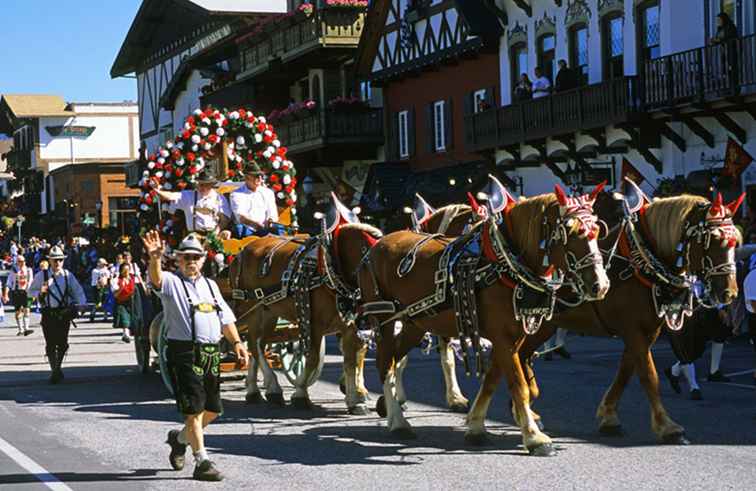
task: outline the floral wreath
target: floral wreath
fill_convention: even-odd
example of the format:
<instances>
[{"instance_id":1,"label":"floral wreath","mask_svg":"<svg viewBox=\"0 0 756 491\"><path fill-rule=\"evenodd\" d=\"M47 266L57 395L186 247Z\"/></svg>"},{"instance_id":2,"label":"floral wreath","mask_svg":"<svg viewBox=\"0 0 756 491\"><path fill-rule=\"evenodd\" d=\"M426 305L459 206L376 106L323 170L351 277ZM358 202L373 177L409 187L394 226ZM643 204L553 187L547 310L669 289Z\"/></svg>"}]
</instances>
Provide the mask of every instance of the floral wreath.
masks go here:
<instances>
[{"instance_id":1,"label":"floral wreath","mask_svg":"<svg viewBox=\"0 0 756 491\"><path fill-rule=\"evenodd\" d=\"M219 158L225 141L228 161L228 176L218 176L219 180L243 181L243 170L246 164L257 163L264 173L267 185L274 191L278 206L291 208L293 222L295 222L296 186L296 170L292 162L287 159L287 148L281 145L273 126L267 122L265 116L256 116L253 112L243 108L230 111L208 107L203 110L198 109L186 119L183 132L167 142L148 158L139 183L140 190L139 211L143 218L152 216L159 199L155 188L158 184L168 191L194 189L197 175L205 166L207 160Z\"/></svg>"}]
</instances>

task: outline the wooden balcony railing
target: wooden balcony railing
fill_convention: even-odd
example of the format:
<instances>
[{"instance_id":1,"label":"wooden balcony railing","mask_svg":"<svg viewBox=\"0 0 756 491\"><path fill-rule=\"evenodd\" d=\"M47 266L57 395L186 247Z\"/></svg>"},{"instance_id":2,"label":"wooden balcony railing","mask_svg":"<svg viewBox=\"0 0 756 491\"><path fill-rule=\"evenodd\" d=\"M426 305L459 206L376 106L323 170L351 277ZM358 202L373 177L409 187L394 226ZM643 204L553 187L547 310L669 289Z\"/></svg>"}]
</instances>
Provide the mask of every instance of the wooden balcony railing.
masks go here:
<instances>
[{"instance_id":1,"label":"wooden balcony railing","mask_svg":"<svg viewBox=\"0 0 756 491\"><path fill-rule=\"evenodd\" d=\"M645 62L641 68L641 78L643 89L643 101L646 109L653 109L677 106L689 103L697 103L739 94L751 86L756 85L756 34L733 40L726 43L707 46L669 55Z\"/></svg>"},{"instance_id":2,"label":"wooden balcony railing","mask_svg":"<svg viewBox=\"0 0 756 491\"><path fill-rule=\"evenodd\" d=\"M466 143L470 151L477 151L542 139L552 136L619 123L626 122L637 113L640 104L636 77L624 77L560 93L551 96L526 101L477 113L466 118Z\"/></svg>"},{"instance_id":3,"label":"wooden balcony railing","mask_svg":"<svg viewBox=\"0 0 756 491\"><path fill-rule=\"evenodd\" d=\"M371 144L378 145L383 143L383 122L382 109L371 109L363 112L336 112L328 110L322 111L316 111L304 118L289 122L280 122L275 125L280 141L285 142L290 152L295 153L299 150L322 145L344 143Z\"/></svg>"},{"instance_id":4,"label":"wooden balcony railing","mask_svg":"<svg viewBox=\"0 0 756 491\"><path fill-rule=\"evenodd\" d=\"M334 8L322 7L316 9L309 18L301 12L288 19L283 20L280 24L272 24L270 30L266 29L249 39L241 54L242 68L242 76L251 75L267 70L269 61L278 57L285 62L318 47L334 47L357 48L365 22L365 8L360 7L350 8Z\"/></svg>"}]
</instances>

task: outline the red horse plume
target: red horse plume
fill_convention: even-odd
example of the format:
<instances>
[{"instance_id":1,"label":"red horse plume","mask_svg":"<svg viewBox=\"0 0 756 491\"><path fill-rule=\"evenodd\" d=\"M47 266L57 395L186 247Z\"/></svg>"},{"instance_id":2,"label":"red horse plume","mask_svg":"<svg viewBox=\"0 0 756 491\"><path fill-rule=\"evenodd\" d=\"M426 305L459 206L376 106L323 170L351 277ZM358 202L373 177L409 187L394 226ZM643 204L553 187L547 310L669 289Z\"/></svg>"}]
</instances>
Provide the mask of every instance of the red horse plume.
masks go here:
<instances>
[{"instance_id":1,"label":"red horse plume","mask_svg":"<svg viewBox=\"0 0 756 491\"><path fill-rule=\"evenodd\" d=\"M480 206L479 204L473 195L469 192L467 192L467 197L471 207L473 211L477 212Z\"/></svg>"},{"instance_id":2,"label":"red horse plume","mask_svg":"<svg viewBox=\"0 0 756 491\"><path fill-rule=\"evenodd\" d=\"M595 189L591 192L589 197L590 201L595 201L598 195L604 188L608 181L604 180L594 188Z\"/></svg>"},{"instance_id":3,"label":"red horse plume","mask_svg":"<svg viewBox=\"0 0 756 491\"><path fill-rule=\"evenodd\" d=\"M733 216L735 215L738 209L742 203L744 199L746 193L744 191L737 199L726 205L727 208Z\"/></svg>"},{"instance_id":4,"label":"red horse plume","mask_svg":"<svg viewBox=\"0 0 756 491\"><path fill-rule=\"evenodd\" d=\"M568 204L568 198L565 193L563 189L558 184L556 185L555 186L555 194L557 198L560 205L563 206L567 206Z\"/></svg>"},{"instance_id":5,"label":"red horse plume","mask_svg":"<svg viewBox=\"0 0 756 491\"><path fill-rule=\"evenodd\" d=\"M714 201L711 206L710 213L712 216L716 216L722 214L723 200L721 193L717 193L717 195Z\"/></svg>"}]
</instances>

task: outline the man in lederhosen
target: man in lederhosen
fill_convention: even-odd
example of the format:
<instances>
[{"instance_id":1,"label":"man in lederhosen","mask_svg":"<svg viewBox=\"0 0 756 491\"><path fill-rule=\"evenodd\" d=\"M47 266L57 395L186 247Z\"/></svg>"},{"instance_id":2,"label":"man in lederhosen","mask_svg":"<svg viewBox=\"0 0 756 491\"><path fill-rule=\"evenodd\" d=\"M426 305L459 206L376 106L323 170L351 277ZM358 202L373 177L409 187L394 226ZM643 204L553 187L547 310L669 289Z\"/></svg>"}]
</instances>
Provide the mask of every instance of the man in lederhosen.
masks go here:
<instances>
[{"instance_id":1,"label":"man in lederhosen","mask_svg":"<svg viewBox=\"0 0 756 491\"><path fill-rule=\"evenodd\" d=\"M165 245L156 230L147 233L143 239L144 246L150 257L149 278L162 300L166 325L167 357L179 411L183 414L185 425L181 430L170 430L167 441L171 447L170 462L175 471L183 469L187 444L191 445L196 463L193 478L204 481L219 481L224 478L209 459L204 446L203 429L223 411L220 394L220 356L219 343L223 335L233 346L234 352L243 365L247 363L248 355L235 326L235 316L224 300L216 283L201 274L205 256L205 250L196 235L190 235L181 242L176 251L178 270L176 274L162 271L161 260Z\"/></svg>"},{"instance_id":2,"label":"man in lederhosen","mask_svg":"<svg viewBox=\"0 0 756 491\"><path fill-rule=\"evenodd\" d=\"M68 337L71 323L81 309L85 307L87 303L84 291L74 274L63 268L63 261L66 257L59 246L55 246L49 251L50 268L40 271L36 274L29 290L29 294L39 298L42 309L42 316L41 323L46 345L46 354L52 371L50 382L54 384L59 382L64 378L61 368L62 363L69 346Z\"/></svg>"},{"instance_id":3,"label":"man in lederhosen","mask_svg":"<svg viewBox=\"0 0 756 491\"><path fill-rule=\"evenodd\" d=\"M10 274L4 291L3 300L5 304L12 302L15 310L15 316L18 328L18 336L27 336L35 332L29 328L30 304L31 298L28 293L33 277L33 272L31 268L26 265L26 261L24 256L19 254L16 259L16 265Z\"/></svg>"}]
</instances>

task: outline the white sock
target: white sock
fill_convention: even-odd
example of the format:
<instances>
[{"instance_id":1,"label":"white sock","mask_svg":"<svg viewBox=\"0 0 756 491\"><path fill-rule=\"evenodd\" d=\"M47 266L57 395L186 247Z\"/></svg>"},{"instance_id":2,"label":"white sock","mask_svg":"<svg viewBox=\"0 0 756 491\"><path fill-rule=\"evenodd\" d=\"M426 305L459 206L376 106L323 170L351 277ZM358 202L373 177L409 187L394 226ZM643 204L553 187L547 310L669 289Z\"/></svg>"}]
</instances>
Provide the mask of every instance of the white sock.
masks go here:
<instances>
[{"instance_id":1,"label":"white sock","mask_svg":"<svg viewBox=\"0 0 756 491\"><path fill-rule=\"evenodd\" d=\"M697 383L695 369L695 365L692 363L685 365L683 372L688 383L691 391L695 389L701 389Z\"/></svg>"},{"instance_id":2,"label":"white sock","mask_svg":"<svg viewBox=\"0 0 756 491\"><path fill-rule=\"evenodd\" d=\"M177 438L178 442L185 445L188 444L187 433L187 429L185 426L179 433Z\"/></svg>"},{"instance_id":3,"label":"white sock","mask_svg":"<svg viewBox=\"0 0 756 491\"><path fill-rule=\"evenodd\" d=\"M24 329L27 330L29 329L29 316L25 314L23 317L23 321Z\"/></svg>"},{"instance_id":4,"label":"white sock","mask_svg":"<svg viewBox=\"0 0 756 491\"><path fill-rule=\"evenodd\" d=\"M21 317L17 317L16 320L19 332L23 332L24 331L22 323L22 319Z\"/></svg>"},{"instance_id":5,"label":"white sock","mask_svg":"<svg viewBox=\"0 0 756 491\"><path fill-rule=\"evenodd\" d=\"M209 459L207 452L204 448L192 454L194 455L195 463L198 465L204 461Z\"/></svg>"},{"instance_id":6,"label":"white sock","mask_svg":"<svg viewBox=\"0 0 756 491\"><path fill-rule=\"evenodd\" d=\"M128 328L124 328L123 331L123 336L129 337Z\"/></svg>"},{"instance_id":7,"label":"white sock","mask_svg":"<svg viewBox=\"0 0 756 491\"><path fill-rule=\"evenodd\" d=\"M679 361L678 360L671 368L671 372L673 376L678 377L680 376L681 369L681 365Z\"/></svg>"},{"instance_id":8,"label":"white sock","mask_svg":"<svg viewBox=\"0 0 756 491\"><path fill-rule=\"evenodd\" d=\"M557 328L556 339L556 345L560 345L564 347L565 346L567 331L566 329L559 328L558 330Z\"/></svg>"},{"instance_id":9,"label":"white sock","mask_svg":"<svg viewBox=\"0 0 756 491\"><path fill-rule=\"evenodd\" d=\"M712 342L711 353L711 358L710 373L712 374L719 371L721 358L722 356L724 344L716 342Z\"/></svg>"}]
</instances>

